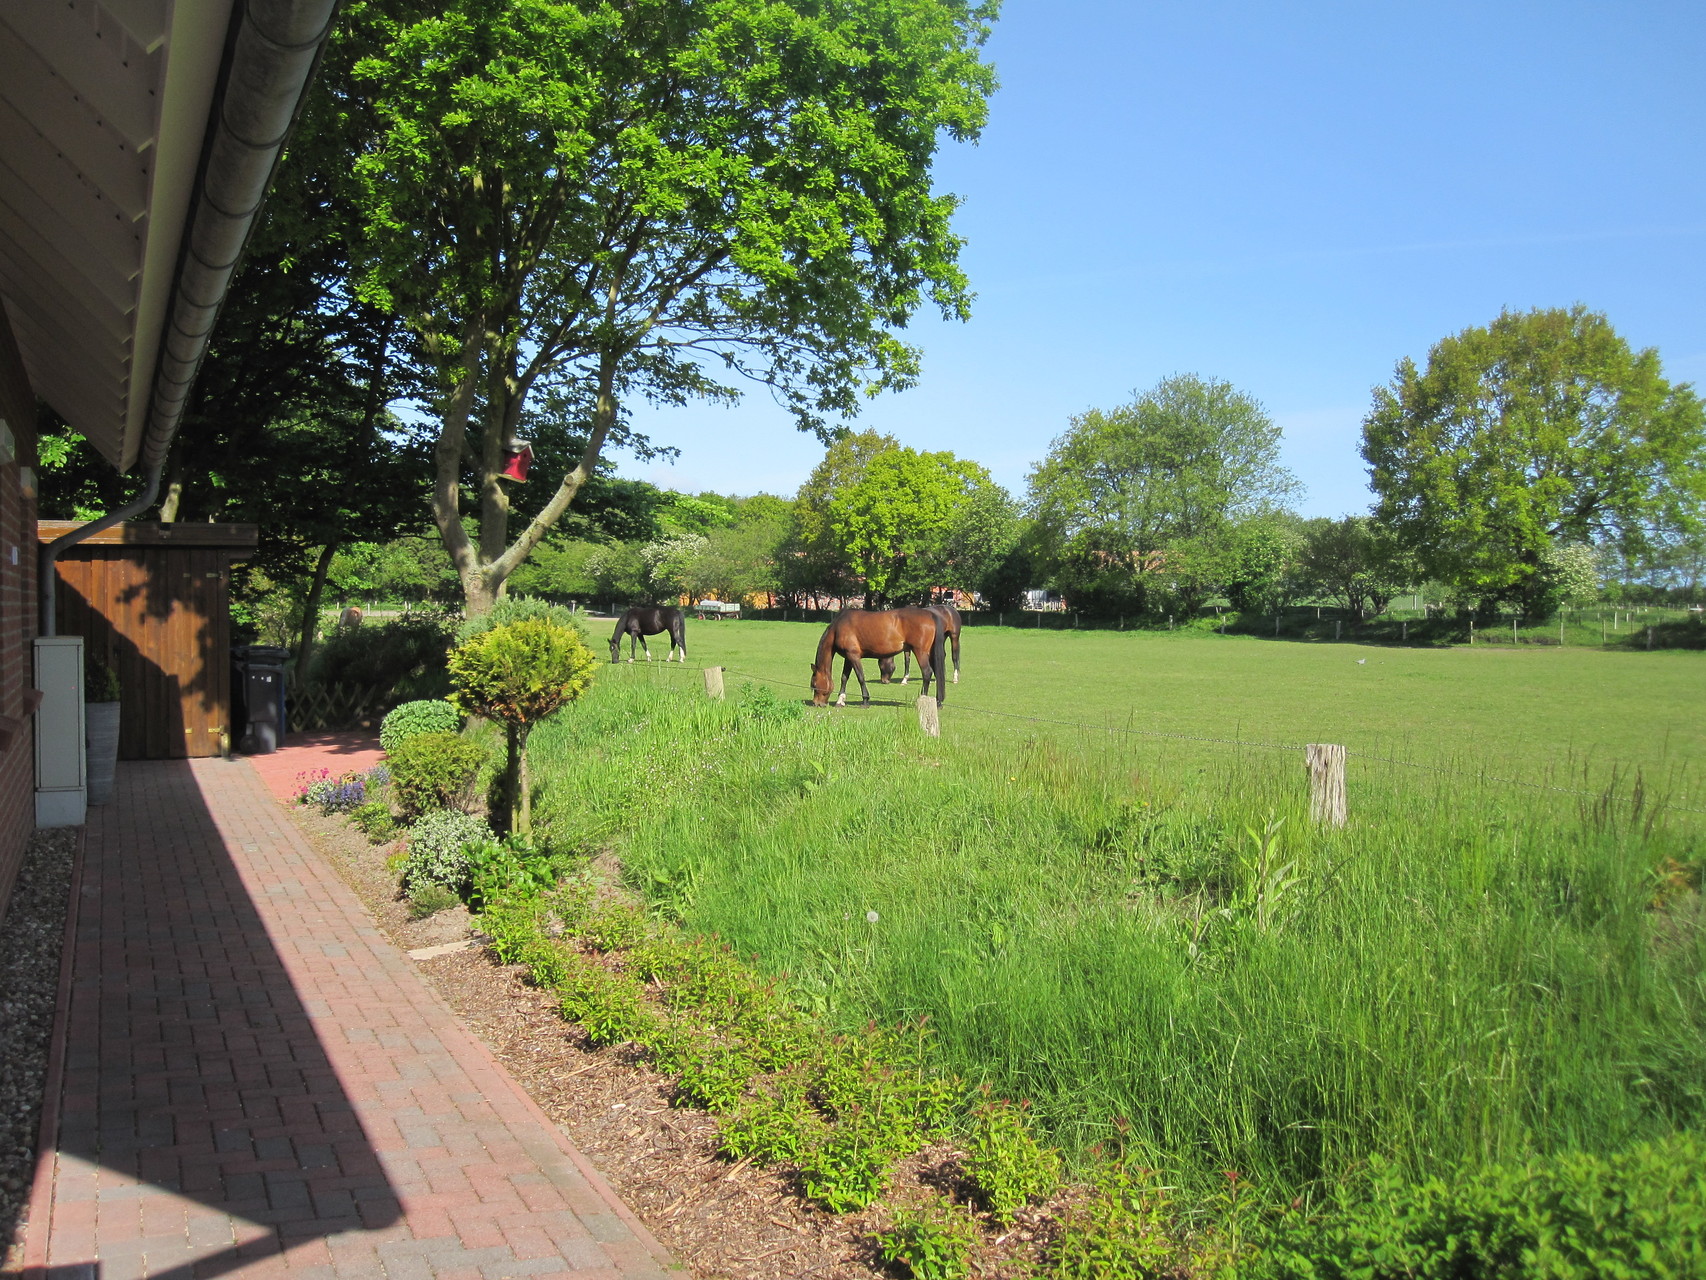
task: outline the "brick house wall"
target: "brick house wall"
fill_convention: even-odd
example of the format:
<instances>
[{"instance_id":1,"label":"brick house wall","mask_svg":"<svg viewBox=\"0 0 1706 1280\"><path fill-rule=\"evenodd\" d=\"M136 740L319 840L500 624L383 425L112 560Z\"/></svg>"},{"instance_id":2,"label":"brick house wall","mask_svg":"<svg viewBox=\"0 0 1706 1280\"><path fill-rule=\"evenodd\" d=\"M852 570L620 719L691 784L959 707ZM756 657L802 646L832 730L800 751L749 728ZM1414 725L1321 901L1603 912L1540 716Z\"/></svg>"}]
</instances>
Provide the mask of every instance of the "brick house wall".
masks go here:
<instances>
[{"instance_id":1,"label":"brick house wall","mask_svg":"<svg viewBox=\"0 0 1706 1280\"><path fill-rule=\"evenodd\" d=\"M27 496L22 481L25 468L34 474L36 405L7 318L4 300L0 298L0 414L13 438L10 460L0 451L0 918L3 922L26 842L34 826L34 787L32 639L38 634L38 609L36 597L36 504L33 496Z\"/></svg>"}]
</instances>

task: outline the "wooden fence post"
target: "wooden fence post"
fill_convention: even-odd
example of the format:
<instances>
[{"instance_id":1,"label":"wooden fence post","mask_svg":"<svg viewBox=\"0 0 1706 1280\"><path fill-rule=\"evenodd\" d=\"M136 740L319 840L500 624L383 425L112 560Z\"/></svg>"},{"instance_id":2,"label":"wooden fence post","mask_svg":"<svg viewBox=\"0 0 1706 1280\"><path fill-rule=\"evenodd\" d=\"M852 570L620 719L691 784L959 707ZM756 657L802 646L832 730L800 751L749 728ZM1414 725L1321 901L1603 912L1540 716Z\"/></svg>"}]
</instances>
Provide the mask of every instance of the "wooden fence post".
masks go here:
<instances>
[{"instance_id":1,"label":"wooden fence post","mask_svg":"<svg viewBox=\"0 0 1706 1280\"><path fill-rule=\"evenodd\" d=\"M1347 819L1345 775L1346 748L1342 745L1328 744L1307 744L1306 749L1306 762L1310 780L1310 794L1311 816L1314 821L1336 827L1344 827Z\"/></svg>"},{"instance_id":2,"label":"wooden fence post","mask_svg":"<svg viewBox=\"0 0 1706 1280\"><path fill-rule=\"evenodd\" d=\"M704 668L703 673L706 692L708 696L714 699L722 699L724 695L723 668L719 666Z\"/></svg>"},{"instance_id":3,"label":"wooden fence post","mask_svg":"<svg viewBox=\"0 0 1706 1280\"><path fill-rule=\"evenodd\" d=\"M1407 642L1407 620L1401 620L1401 642Z\"/></svg>"},{"instance_id":4,"label":"wooden fence post","mask_svg":"<svg viewBox=\"0 0 1706 1280\"><path fill-rule=\"evenodd\" d=\"M1654 630L1653 626L1648 626L1646 630L1646 648L1649 652L1653 648Z\"/></svg>"},{"instance_id":5,"label":"wooden fence post","mask_svg":"<svg viewBox=\"0 0 1706 1280\"><path fill-rule=\"evenodd\" d=\"M939 710L938 700L933 697L921 696L917 700L917 707L920 726L924 733L932 737L940 737Z\"/></svg>"},{"instance_id":6,"label":"wooden fence post","mask_svg":"<svg viewBox=\"0 0 1706 1280\"><path fill-rule=\"evenodd\" d=\"M1339 641L1341 638L1342 620L1335 620L1335 641Z\"/></svg>"}]
</instances>

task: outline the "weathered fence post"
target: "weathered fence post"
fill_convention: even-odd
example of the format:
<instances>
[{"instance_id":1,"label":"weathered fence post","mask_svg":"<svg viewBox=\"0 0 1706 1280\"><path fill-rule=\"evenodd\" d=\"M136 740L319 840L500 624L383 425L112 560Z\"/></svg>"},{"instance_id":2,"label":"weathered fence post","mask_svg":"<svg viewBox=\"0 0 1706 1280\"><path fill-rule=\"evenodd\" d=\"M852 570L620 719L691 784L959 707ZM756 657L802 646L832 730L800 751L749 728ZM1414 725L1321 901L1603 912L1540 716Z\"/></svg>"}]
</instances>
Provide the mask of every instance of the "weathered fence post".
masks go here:
<instances>
[{"instance_id":1,"label":"weathered fence post","mask_svg":"<svg viewBox=\"0 0 1706 1280\"><path fill-rule=\"evenodd\" d=\"M1407 620L1401 620L1401 642L1407 642Z\"/></svg>"},{"instance_id":2,"label":"weathered fence post","mask_svg":"<svg viewBox=\"0 0 1706 1280\"><path fill-rule=\"evenodd\" d=\"M1474 628L1474 621L1472 617L1469 622L1469 643L1472 647L1474 643L1474 637L1475 633Z\"/></svg>"},{"instance_id":3,"label":"weathered fence post","mask_svg":"<svg viewBox=\"0 0 1706 1280\"><path fill-rule=\"evenodd\" d=\"M1335 620L1335 641L1339 641L1341 637L1342 620Z\"/></svg>"},{"instance_id":4,"label":"weathered fence post","mask_svg":"<svg viewBox=\"0 0 1706 1280\"><path fill-rule=\"evenodd\" d=\"M1517 626L1518 624L1518 615L1513 615L1512 625L1513 647L1518 644Z\"/></svg>"},{"instance_id":5,"label":"weathered fence post","mask_svg":"<svg viewBox=\"0 0 1706 1280\"><path fill-rule=\"evenodd\" d=\"M1309 774L1311 815L1313 821L1342 828L1346 823L1346 797L1345 774L1346 747L1334 744L1307 744L1306 749L1306 762Z\"/></svg>"},{"instance_id":6,"label":"weathered fence post","mask_svg":"<svg viewBox=\"0 0 1706 1280\"><path fill-rule=\"evenodd\" d=\"M917 699L918 716L921 728L926 735L933 737L940 737L939 704L935 697L921 696Z\"/></svg>"},{"instance_id":7,"label":"weathered fence post","mask_svg":"<svg viewBox=\"0 0 1706 1280\"><path fill-rule=\"evenodd\" d=\"M1649 652L1653 648L1654 630L1653 626L1648 626L1646 630L1646 648Z\"/></svg>"},{"instance_id":8,"label":"weathered fence post","mask_svg":"<svg viewBox=\"0 0 1706 1280\"><path fill-rule=\"evenodd\" d=\"M1275 616L1274 635L1277 637L1280 633L1281 616L1277 611Z\"/></svg>"},{"instance_id":9,"label":"weathered fence post","mask_svg":"<svg viewBox=\"0 0 1706 1280\"><path fill-rule=\"evenodd\" d=\"M718 666L704 668L703 672L706 692L708 696L714 699L722 699L724 695L723 667Z\"/></svg>"}]
</instances>

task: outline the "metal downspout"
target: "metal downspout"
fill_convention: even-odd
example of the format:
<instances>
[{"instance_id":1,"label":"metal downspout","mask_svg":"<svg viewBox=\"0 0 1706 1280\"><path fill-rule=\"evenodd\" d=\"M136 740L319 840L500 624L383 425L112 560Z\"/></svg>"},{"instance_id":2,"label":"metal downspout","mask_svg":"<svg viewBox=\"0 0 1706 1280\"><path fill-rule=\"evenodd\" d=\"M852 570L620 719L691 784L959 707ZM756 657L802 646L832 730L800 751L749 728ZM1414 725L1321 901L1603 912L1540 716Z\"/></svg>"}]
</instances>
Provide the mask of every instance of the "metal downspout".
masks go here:
<instances>
[{"instance_id":1,"label":"metal downspout","mask_svg":"<svg viewBox=\"0 0 1706 1280\"><path fill-rule=\"evenodd\" d=\"M193 210L174 284L168 324L155 375L140 457L147 469L143 492L124 506L45 545L39 552L40 634L56 635L56 561L61 552L148 508L157 496L164 464L221 307L330 29L337 0L243 0L240 24L230 46L223 89L217 101Z\"/></svg>"}]
</instances>

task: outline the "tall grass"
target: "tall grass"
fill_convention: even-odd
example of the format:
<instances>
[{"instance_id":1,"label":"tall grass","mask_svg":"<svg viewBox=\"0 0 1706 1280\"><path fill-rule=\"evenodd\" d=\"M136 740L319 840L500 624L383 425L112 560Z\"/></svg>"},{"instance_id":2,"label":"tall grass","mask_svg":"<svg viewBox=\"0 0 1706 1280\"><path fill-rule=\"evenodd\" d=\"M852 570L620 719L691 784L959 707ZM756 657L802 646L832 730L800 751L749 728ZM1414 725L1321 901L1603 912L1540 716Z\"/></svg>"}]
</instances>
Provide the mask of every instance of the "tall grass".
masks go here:
<instances>
[{"instance_id":1,"label":"tall grass","mask_svg":"<svg viewBox=\"0 0 1706 1280\"><path fill-rule=\"evenodd\" d=\"M1706 933L1698 925L1699 833L1646 804L1593 804L1543 792L1508 793L1418 771L1356 777L1352 824L1340 833L1311 828L1303 809L1301 761L1279 754L1197 754L1183 767L1164 749L1106 733L1018 740L959 721L939 743L919 736L909 708L775 718L624 672L532 739L543 809L557 835L616 850L631 883L660 911L751 953L832 1021L929 1016L943 1066L1033 1103L1037 1116L1068 1150L1112 1144L1188 1183L1206 1187L1231 1168L1285 1199L1381 1153L1419 1173L1574 1149L1602 1151L1700 1122L1706 1111Z\"/></svg>"}]
</instances>

